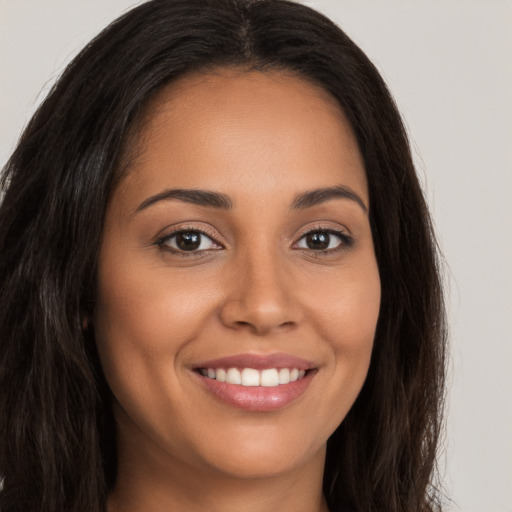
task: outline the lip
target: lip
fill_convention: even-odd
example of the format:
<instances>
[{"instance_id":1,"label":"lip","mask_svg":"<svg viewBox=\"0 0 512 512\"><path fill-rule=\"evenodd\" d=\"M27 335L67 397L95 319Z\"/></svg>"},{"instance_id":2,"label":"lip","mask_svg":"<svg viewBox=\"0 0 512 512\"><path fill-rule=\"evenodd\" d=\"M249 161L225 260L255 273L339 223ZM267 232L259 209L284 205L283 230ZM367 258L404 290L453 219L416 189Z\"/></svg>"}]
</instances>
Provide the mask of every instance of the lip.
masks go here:
<instances>
[{"instance_id":1,"label":"lip","mask_svg":"<svg viewBox=\"0 0 512 512\"><path fill-rule=\"evenodd\" d=\"M310 361L287 354L278 353L269 355L249 354L241 354L202 362L194 366L193 373L207 392L212 394L215 398L230 406L250 412L267 412L276 411L285 407L298 399L305 393L317 372L315 365ZM198 370L202 368L234 368L253 368L259 370L270 368L295 368L306 371L304 377L293 382L273 387L253 387L221 382L203 375Z\"/></svg>"},{"instance_id":2,"label":"lip","mask_svg":"<svg viewBox=\"0 0 512 512\"><path fill-rule=\"evenodd\" d=\"M248 354L240 354L201 362L194 365L194 369L205 368L245 368L247 367L262 370L268 368L296 368L300 370L311 370L317 366L312 362L289 354L282 353L262 354L246 353Z\"/></svg>"}]
</instances>

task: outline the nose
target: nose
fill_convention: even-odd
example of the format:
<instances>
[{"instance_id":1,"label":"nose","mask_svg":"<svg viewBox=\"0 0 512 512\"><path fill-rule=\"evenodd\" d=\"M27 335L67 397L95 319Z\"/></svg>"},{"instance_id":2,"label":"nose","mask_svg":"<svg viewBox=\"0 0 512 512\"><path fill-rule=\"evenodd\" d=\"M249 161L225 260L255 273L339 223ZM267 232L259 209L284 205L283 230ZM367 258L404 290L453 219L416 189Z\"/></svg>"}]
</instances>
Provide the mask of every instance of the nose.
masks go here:
<instances>
[{"instance_id":1,"label":"nose","mask_svg":"<svg viewBox=\"0 0 512 512\"><path fill-rule=\"evenodd\" d=\"M270 255L263 256L259 255L241 255L236 265L235 272L226 274L226 278L229 282L228 287L229 293L221 308L221 320L224 325L232 329L246 330L256 335L263 336L275 331L284 330L294 328L300 321L300 309L295 299L294 288L291 277L286 271L286 262L280 262L279 257Z\"/></svg>"}]
</instances>

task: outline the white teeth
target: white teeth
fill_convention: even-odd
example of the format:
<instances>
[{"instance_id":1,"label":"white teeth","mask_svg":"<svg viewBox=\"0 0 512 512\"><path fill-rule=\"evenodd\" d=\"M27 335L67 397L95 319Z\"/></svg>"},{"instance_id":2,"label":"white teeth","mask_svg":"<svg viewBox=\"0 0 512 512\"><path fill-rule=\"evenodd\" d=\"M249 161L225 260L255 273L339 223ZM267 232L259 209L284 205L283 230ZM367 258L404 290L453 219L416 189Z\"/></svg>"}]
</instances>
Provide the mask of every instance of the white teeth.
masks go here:
<instances>
[{"instance_id":1,"label":"white teeth","mask_svg":"<svg viewBox=\"0 0 512 512\"><path fill-rule=\"evenodd\" d=\"M242 384L240 371L236 368L229 368L227 371L226 378L226 382L232 384L239 384L237 385Z\"/></svg>"},{"instance_id":2,"label":"white teeth","mask_svg":"<svg viewBox=\"0 0 512 512\"><path fill-rule=\"evenodd\" d=\"M294 368L280 368L282 369L271 368L265 369L260 371L252 368L243 368L242 371L236 368L222 369L224 368L203 368L199 370L202 375L218 381L250 387L255 387L259 386L266 387L274 387L296 381L304 377L307 371Z\"/></svg>"},{"instance_id":3,"label":"white teeth","mask_svg":"<svg viewBox=\"0 0 512 512\"><path fill-rule=\"evenodd\" d=\"M278 370L274 368L272 369L266 369L261 372L261 376L260 380L261 386L270 387L274 387L279 385Z\"/></svg>"},{"instance_id":4,"label":"white teeth","mask_svg":"<svg viewBox=\"0 0 512 512\"><path fill-rule=\"evenodd\" d=\"M243 386L260 386L260 374L257 370L250 368L244 368L241 373L241 382Z\"/></svg>"},{"instance_id":5,"label":"white teeth","mask_svg":"<svg viewBox=\"0 0 512 512\"><path fill-rule=\"evenodd\" d=\"M278 375L279 380L279 384L286 384L290 382L290 370L287 368L283 368L279 370L279 377Z\"/></svg>"}]
</instances>

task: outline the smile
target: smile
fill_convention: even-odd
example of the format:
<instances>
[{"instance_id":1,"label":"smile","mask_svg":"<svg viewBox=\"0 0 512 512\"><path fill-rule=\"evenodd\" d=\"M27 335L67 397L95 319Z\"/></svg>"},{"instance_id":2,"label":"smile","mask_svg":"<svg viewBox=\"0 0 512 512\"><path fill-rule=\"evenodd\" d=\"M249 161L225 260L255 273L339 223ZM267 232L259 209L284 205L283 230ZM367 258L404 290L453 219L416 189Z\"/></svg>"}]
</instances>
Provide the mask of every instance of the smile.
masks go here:
<instances>
[{"instance_id":1,"label":"smile","mask_svg":"<svg viewBox=\"0 0 512 512\"><path fill-rule=\"evenodd\" d=\"M249 387L276 387L281 385L285 385L303 378L307 371L297 368L270 368L259 370L252 368L244 368L240 370L237 368L230 368L226 369L222 368L202 368L198 370L202 375L211 379L221 382Z\"/></svg>"},{"instance_id":2,"label":"smile","mask_svg":"<svg viewBox=\"0 0 512 512\"><path fill-rule=\"evenodd\" d=\"M276 411L286 407L300 399L307 391L313 379L318 373L318 368L315 363L287 354L278 353L266 355L243 354L202 362L194 366L193 374L197 376L203 388L209 396L223 404L250 412L267 412Z\"/></svg>"}]
</instances>

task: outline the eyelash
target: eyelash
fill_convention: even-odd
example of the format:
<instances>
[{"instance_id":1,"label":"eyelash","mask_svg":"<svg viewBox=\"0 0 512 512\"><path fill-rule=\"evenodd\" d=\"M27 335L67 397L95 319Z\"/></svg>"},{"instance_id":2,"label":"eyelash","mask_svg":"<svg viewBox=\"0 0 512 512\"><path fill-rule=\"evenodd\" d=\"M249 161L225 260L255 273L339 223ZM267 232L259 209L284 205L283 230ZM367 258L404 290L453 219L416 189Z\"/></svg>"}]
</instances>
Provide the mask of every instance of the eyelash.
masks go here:
<instances>
[{"instance_id":1,"label":"eyelash","mask_svg":"<svg viewBox=\"0 0 512 512\"><path fill-rule=\"evenodd\" d=\"M222 249L224 247L219 243L218 243L212 235L204 230L193 227L188 228L181 228L163 236L156 241L155 245L157 245L161 250L166 251L185 257L201 257L206 252ZM166 245L169 241L178 236L191 233L198 234L202 237L208 238L214 245L218 246L217 248L188 251L170 247Z\"/></svg>"},{"instance_id":2,"label":"eyelash","mask_svg":"<svg viewBox=\"0 0 512 512\"><path fill-rule=\"evenodd\" d=\"M224 248L221 244L217 242L213 236L207 232L201 229L192 227L188 228L181 228L166 235L158 239L155 243L161 250L166 251L185 257L200 257L206 253ZM344 231L331 228L326 228L319 226L302 234L293 246L296 249L318 257L326 256L340 252L352 248L355 242L354 238ZM191 233L206 237L217 247L213 248L187 251L169 247L165 244L177 236ZM317 250L313 249L296 247L298 243L308 236L317 233L321 233L335 236L339 238L340 242L337 247L329 249L321 249Z\"/></svg>"},{"instance_id":3,"label":"eyelash","mask_svg":"<svg viewBox=\"0 0 512 512\"><path fill-rule=\"evenodd\" d=\"M294 247L307 236L320 233L324 234L333 235L340 239L340 243L335 248L320 250L316 250L308 248L297 248L315 257L320 257L332 255L349 249L353 247L355 243L354 238L345 231L332 228L333 227L328 227L317 226L316 228L309 230L301 235L298 240L294 245Z\"/></svg>"}]
</instances>

